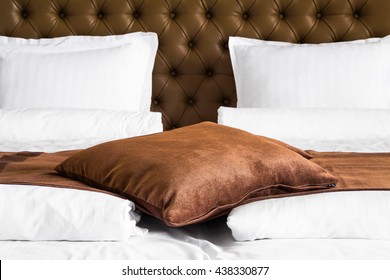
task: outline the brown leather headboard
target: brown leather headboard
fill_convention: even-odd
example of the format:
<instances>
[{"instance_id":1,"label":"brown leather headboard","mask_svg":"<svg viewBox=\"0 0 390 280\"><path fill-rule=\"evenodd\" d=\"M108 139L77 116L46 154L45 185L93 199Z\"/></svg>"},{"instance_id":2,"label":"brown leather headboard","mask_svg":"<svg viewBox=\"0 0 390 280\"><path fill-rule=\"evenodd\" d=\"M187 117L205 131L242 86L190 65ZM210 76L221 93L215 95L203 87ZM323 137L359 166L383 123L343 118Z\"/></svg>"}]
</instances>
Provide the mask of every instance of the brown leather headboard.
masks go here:
<instances>
[{"instance_id":1,"label":"brown leather headboard","mask_svg":"<svg viewBox=\"0 0 390 280\"><path fill-rule=\"evenodd\" d=\"M235 88L227 45L228 37L233 35L303 43L314 43L350 40L371 37L381 37L390 34L390 0L0 0L0 35L31 38L51 37L69 35L96 35L119 34L135 31L153 31L159 35L160 44L154 71L152 109L163 113L165 130L207 120L216 121L218 106L235 106L236 102Z\"/></svg>"}]
</instances>

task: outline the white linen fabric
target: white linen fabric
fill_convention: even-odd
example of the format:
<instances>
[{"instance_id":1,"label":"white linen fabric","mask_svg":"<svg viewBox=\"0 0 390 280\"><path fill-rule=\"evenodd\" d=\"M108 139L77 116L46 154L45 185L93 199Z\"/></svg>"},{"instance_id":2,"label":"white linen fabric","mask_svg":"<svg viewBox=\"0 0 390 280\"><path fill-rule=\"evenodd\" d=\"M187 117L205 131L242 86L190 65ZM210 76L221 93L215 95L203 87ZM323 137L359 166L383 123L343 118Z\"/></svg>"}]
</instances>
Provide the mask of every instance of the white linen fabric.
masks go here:
<instances>
[{"instance_id":1,"label":"white linen fabric","mask_svg":"<svg viewBox=\"0 0 390 280\"><path fill-rule=\"evenodd\" d=\"M36 152L43 152L52 153L60 151L76 150L88 148L105 142L114 140L110 138L80 138L82 139L63 140L65 141L57 140L49 140L29 142L20 142L8 141L0 142L0 151L15 152L25 151Z\"/></svg>"},{"instance_id":2,"label":"white linen fabric","mask_svg":"<svg viewBox=\"0 0 390 280\"><path fill-rule=\"evenodd\" d=\"M355 191L318 194L265 200L251 203L234 208L229 215L227 223L231 229L234 238L238 241L244 241L270 238L274 239L287 238L333 238L390 239L390 192L383 191ZM218 123L245 130L255 134L274 138L305 150L353 152L390 152L390 110L386 109L332 108L231 108L221 107L218 112Z\"/></svg>"},{"instance_id":3,"label":"white linen fabric","mask_svg":"<svg viewBox=\"0 0 390 280\"><path fill-rule=\"evenodd\" d=\"M125 241L131 236L142 235L147 231L136 226L140 216L134 212L135 208L134 204L130 201L110 195L97 192L58 188L16 185L0 185L0 240L60 240L83 241ZM57 109L26 109L0 110L0 150L9 152L14 151L37 151L54 152L64 150L85 148L106 141L160 132L162 128L161 114L153 112L140 112L118 111L91 109Z\"/></svg>"},{"instance_id":4,"label":"white linen fabric","mask_svg":"<svg viewBox=\"0 0 390 280\"><path fill-rule=\"evenodd\" d=\"M276 139L305 150L328 151L357 152L390 152L390 110L386 109L332 108L236 108L220 107L218 111L218 123L229 126L245 130L254 134L261 135Z\"/></svg>"},{"instance_id":5,"label":"white linen fabric","mask_svg":"<svg viewBox=\"0 0 390 280\"><path fill-rule=\"evenodd\" d=\"M44 260L51 259L75 259L79 260L88 259L93 260L108 259L133 260L158 259L162 260L185 259L244 260L248 259L281 260L291 260L295 259L306 260L327 260L358 259L367 260L390 259L390 240L340 239L273 239L257 240L250 242L238 242L233 240L230 230L226 225L226 219L222 218L202 224L181 228L169 228L159 221L149 216L143 216L138 226L149 228L149 233L145 235L131 238L125 242L60 242L56 241L46 242L0 241L0 259L4 260L17 259L27 260L32 259Z\"/></svg>"},{"instance_id":6,"label":"white linen fabric","mask_svg":"<svg viewBox=\"0 0 390 280\"><path fill-rule=\"evenodd\" d=\"M151 102L151 89L152 69L154 64L158 43L157 35L153 33L138 33L103 37L83 36L73 36L50 39L28 39L0 37L0 109L50 107L91 108L138 111L142 110L149 111Z\"/></svg>"},{"instance_id":7,"label":"white linen fabric","mask_svg":"<svg viewBox=\"0 0 390 280\"><path fill-rule=\"evenodd\" d=\"M229 46L236 86L238 102L236 107L285 107L364 108L390 108L390 62L390 36L380 39L376 38L372 39L338 43L310 44L295 44L234 37L230 37Z\"/></svg>"},{"instance_id":8,"label":"white linen fabric","mask_svg":"<svg viewBox=\"0 0 390 280\"><path fill-rule=\"evenodd\" d=\"M234 238L238 241L244 241L268 238L314 238L377 239L390 240L390 191L355 191L353 192L342 192L315 194L258 201L237 207L229 214L227 223L232 232Z\"/></svg>"},{"instance_id":9,"label":"white linen fabric","mask_svg":"<svg viewBox=\"0 0 390 280\"><path fill-rule=\"evenodd\" d=\"M56 109L35 108L31 109L22 109L0 110L0 150L4 151L27 150L31 151L33 146L35 151L52 151L56 149L60 146L64 149L78 149L83 148L107 141L155 133L162 132L163 128L162 124L161 113L157 112L137 112L110 110L90 109Z\"/></svg>"},{"instance_id":10,"label":"white linen fabric","mask_svg":"<svg viewBox=\"0 0 390 280\"><path fill-rule=\"evenodd\" d=\"M91 50L89 49L103 48L113 46L117 46L133 42L137 42L145 37L149 37L154 32L134 32L125 34L117 35L94 36L86 35L75 35L60 37L49 38L31 39L20 38L16 37L0 36L0 45L6 45L18 49L22 50L26 48L39 47L54 47L59 46L68 48L71 50L75 48L78 49Z\"/></svg>"},{"instance_id":11,"label":"white linen fabric","mask_svg":"<svg viewBox=\"0 0 390 280\"><path fill-rule=\"evenodd\" d=\"M59 188L16 185L0 185L0 203L1 207L0 216L0 240L28 240L32 241L47 240L97 241L107 240L112 241L124 241L133 236L143 235L147 230L135 226L140 217L135 211L135 205L130 201L106 194L96 192Z\"/></svg>"}]
</instances>

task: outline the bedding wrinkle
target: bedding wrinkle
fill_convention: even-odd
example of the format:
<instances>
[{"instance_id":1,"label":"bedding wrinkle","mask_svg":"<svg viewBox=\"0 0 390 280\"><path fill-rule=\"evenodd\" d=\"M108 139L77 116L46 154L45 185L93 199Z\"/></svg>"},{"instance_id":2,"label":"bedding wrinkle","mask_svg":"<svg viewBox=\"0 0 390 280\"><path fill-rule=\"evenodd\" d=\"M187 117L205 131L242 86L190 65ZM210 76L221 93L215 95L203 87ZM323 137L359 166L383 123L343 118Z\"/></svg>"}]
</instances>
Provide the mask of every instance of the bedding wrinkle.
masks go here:
<instances>
[{"instance_id":1,"label":"bedding wrinkle","mask_svg":"<svg viewBox=\"0 0 390 280\"><path fill-rule=\"evenodd\" d=\"M0 157L0 172L5 168L8 163L13 162L22 162L26 160L27 158L32 157L38 156L42 153L38 152L20 152L13 155L4 155Z\"/></svg>"}]
</instances>

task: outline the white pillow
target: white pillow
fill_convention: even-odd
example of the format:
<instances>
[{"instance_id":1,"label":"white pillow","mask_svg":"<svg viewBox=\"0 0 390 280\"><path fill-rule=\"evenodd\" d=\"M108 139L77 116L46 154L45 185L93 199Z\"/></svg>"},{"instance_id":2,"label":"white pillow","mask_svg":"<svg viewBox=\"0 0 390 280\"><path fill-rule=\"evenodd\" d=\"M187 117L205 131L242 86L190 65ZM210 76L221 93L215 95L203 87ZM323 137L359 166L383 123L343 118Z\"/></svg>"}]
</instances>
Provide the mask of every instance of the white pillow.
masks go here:
<instances>
[{"instance_id":1,"label":"white pillow","mask_svg":"<svg viewBox=\"0 0 390 280\"><path fill-rule=\"evenodd\" d=\"M218 113L218 123L229 126L245 130L254 134L261 135L277 139L281 141L305 150L330 151L355 152L390 152L390 110L386 109L362 109L352 108L348 109L334 108L250 108L234 108L220 107Z\"/></svg>"},{"instance_id":2,"label":"white pillow","mask_svg":"<svg viewBox=\"0 0 390 280\"><path fill-rule=\"evenodd\" d=\"M0 185L0 240L30 240L34 241L45 240L97 241L124 241L133 236L143 235L147 231L136 226L140 216L134 212L135 205L130 201L106 194L95 192L70 189L16 185Z\"/></svg>"},{"instance_id":3,"label":"white pillow","mask_svg":"<svg viewBox=\"0 0 390 280\"><path fill-rule=\"evenodd\" d=\"M73 146L67 148L77 149L85 148L102 142L131 137L161 132L163 131L161 113L157 112L140 112L118 111L91 109L40 109L24 109L0 110L0 150L5 151L26 150L53 151L50 142L62 148L66 148L62 143ZM32 145L36 146L32 149Z\"/></svg>"},{"instance_id":4,"label":"white pillow","mask_svg":"<svg viewBox=\"0 0 390 280\"><path fill-rule=\"evenodd\" d=\"M131 33L131 34L103 37L81 36L72 36L52 39L26 40L28 39L0 37L0 108L6 109L19 108L52 107L85 108L93 108L136 111L143 110L150 111L152 71L157 50L158 41L156 33Z\"/></svg>"},{"instance_id":5,"label":"white pillow","mask_svg":"<svg viewBox=\"0 0 390 280\"><path fill-rule=\"evenodd\" d=\"M39 47L57 47L55 46L66 47L70 49L82 49L87 50L99 48L103 48L122 45L133 42L138 42L143 40L147 37L154 36L152 32L135 32L126 34L116 35L95 36L85 35L75 35L60 37L51 38L29 39L14 37L0 36L0 45L5 45L22 50L26 48Z\"/></svg>"},{"instance_id":6,"label":"white pillow","mask_svg":"<svg viewBox=\"0 0 390 280\"><path fill-rule=\"evenodd\" d=\"M350 42L318 44L296 44L230 37L229 44L230 52L237 90L238 103L236 107L317 107L332 108L336 107L355 108L390 108L390 36L381 39L377 38Z\"/></svg>"},{"instance_id":7,"label":"white pillow","mask_svg":"<svg viewBox=\"0 0 390 280\"><path fill-rule=\"evenodd\" d=\"M327 193L281 198L259 201L240 206L232 210L228 217L227 223L232 232L234 238L238 241L244 241L269 238L341 238L390 239L390 191L355 191L353 192L341 192Z\"/></svg>"}]
</instances>

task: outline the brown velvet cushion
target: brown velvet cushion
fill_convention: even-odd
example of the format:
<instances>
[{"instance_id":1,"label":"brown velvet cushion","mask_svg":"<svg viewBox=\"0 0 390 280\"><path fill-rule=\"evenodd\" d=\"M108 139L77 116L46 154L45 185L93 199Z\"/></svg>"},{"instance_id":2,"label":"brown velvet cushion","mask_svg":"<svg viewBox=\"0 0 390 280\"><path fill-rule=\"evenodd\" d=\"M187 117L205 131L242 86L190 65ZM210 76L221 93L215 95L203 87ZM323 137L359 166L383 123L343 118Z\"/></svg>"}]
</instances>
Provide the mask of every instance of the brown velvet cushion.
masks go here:
<instances>
[{"instance_id":1,"label":"brown velvet cushion","mask_svg":"<svg viewBox=\"0 0 390 280\"><path fill-rule=\"evenodd\" d=\"M291 150L299 154L305 158L308 159L312 159L313 157L308 153L300 149L295 147L288 144L275 139L266 137L264 136L259 136L262 137L264 139L265 139L279 145Z\"/></svg>"},{"instance_id":2,"label":"brown velvet cushion","mask_svg":"<svg viewBox=\"0 0 390 280\"><path fill-rule=\"evenodd\" d=\"M246 199L253 199L253 195L259 192L263 196L258 199L263 199L265 195L305 191L332 186L338 181L323 169L290 149L261 137L233 128L208 122L156 134L104 143L82 151L72 156L55 168L60 174L82 181L95 187L114 192L133 200L141 210L163 220L169 226L181 226L204 221L226 213L236 205L245 203Z\"/></svg>"}]
</instances>

